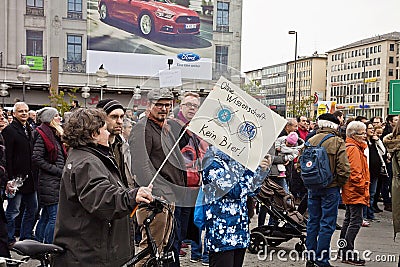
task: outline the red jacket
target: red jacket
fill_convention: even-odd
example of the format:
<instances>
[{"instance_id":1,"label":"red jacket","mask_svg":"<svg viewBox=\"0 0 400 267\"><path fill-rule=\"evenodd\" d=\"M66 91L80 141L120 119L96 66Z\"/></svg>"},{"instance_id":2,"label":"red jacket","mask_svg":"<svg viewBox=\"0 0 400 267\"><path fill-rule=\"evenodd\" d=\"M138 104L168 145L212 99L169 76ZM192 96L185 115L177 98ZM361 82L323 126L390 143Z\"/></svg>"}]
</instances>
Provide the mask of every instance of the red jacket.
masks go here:
<instances>
[{"instance_id":1,"label":"red jacket","mask_svg":"<svg viewBox=\"0 0 400 267\"><path fill-rule=\"evenodd\" d=\"M370 196L369 192L370 178L369 169L366 156L363 151L367 148L367 144L358 142L355 139L347 137L346 140L346 150L350 164L351 172L349 179L342 189L342 200L344 204L361 204L369 206L370 202Z\"/></svg>"}]
</instances>

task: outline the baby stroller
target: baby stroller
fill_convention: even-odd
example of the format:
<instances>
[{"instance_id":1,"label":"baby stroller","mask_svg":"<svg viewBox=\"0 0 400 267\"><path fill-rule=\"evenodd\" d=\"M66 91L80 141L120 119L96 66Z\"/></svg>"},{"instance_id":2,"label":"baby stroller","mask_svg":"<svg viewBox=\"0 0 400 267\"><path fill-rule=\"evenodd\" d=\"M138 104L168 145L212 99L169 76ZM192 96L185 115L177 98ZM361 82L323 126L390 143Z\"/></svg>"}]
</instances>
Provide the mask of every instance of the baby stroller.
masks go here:
<instances>
[{"instance_id":1,"label":"baby stroller","mask_svg":"<svg viewBox=\"0 0 400 267\"><path fill-rule=\"evenodd\" d=\"M284 189L276 183L267 178L263 184L259 193L255 198L260 204L266 208L267 212L273 220L274 223L270 225L262 225L251 230L250 239L250 244L248 250L252 253L265 253L269 245L275 247L294 238L299 238L300 240L295 246L296 251L301 252L305 250L305 246L304 244L306 236L304 232L306 231L306 226L304 217L298 212L296 210L294 203L294 199L293 195L286 193Z\"/></svg>"}]
</instances>

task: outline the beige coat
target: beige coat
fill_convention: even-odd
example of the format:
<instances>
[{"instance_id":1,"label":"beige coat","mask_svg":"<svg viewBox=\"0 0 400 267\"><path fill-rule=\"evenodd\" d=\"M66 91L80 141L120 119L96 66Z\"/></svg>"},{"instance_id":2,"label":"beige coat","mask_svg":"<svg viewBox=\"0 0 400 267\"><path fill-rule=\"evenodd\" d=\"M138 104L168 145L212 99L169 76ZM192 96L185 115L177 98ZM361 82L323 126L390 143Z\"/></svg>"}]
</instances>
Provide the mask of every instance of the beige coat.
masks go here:
<instances>
[{"instance_id":1,"label":"beige coat","mask_svg":"<svg viewBox=\"0 0 400 267\"><path fill-rule=\"evenodd\" d=\"M400 136L396 136L394 139L392 132L383 138L383 141L388 151L392 156L392 168L393 172L392 185L392 211L394 231L394 237L396 237L396 233L400 232L400 174Z\"/></svg>"}]
</instances>

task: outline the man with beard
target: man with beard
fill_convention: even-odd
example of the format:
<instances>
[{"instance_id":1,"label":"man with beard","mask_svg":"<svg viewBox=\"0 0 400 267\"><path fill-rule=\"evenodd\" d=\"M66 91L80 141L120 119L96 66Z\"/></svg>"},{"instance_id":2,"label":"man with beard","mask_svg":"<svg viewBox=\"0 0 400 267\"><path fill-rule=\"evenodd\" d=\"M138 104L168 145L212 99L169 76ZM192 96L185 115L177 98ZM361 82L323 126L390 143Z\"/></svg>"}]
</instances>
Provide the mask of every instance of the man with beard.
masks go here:
<instances>
[{"instance_id":1,"label":"man with beard","mask_svg":"<svg viewBox=\"0 0 400 267\"><path fill-rule=\"evenodd\" d=\"M145 118L142 118L132 129L129 141L132 158L132 171L136 177L136 182L140 185L149 185L158 169L159 173L153 182L153 194L164 198L177 206L190 205L186 200L182 201L182 197L186 196L185 187L187 182L185 162L178 145L174 147L182 128L179 123L173 120L167 120L172 107L173 95L168 89L152 89L148 94L148 101ZM150 231L153 237L159 252L161 254L168 241L168 237L171 231L172 219L167 212L158 213L150 226ZM147 208L143 208L136 212L137 220L140 226L148 214ZM142 233L142 240L139 246L142 251L147 245L147 238L143 228ZM175 248L174 252L176 261L174 266L179 266L179 259L178 252ZM162 167L162 165L167 155L172 149L173 151ZM146 258L137 265L142 266L147 259Z\"/></svg>"}]
</instances>

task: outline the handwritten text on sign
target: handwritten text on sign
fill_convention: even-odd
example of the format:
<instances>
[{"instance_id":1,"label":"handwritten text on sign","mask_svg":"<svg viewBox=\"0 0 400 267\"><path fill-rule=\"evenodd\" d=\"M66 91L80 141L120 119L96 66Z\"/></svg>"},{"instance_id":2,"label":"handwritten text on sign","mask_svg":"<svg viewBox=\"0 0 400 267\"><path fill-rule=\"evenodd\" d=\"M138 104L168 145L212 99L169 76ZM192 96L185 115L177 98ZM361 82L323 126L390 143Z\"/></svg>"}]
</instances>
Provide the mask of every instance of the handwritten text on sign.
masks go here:
<instances>
[{"instance_id":1,"label":"handwritten text on sign","mask_svg":"<svg viewBox=\"0 0 400 267\"><path fill-rule=\"evenodd\" d=\"M215 146L251 170L254 171L268 151L286 123L286 120L246 93L227 79L221 77L192 120L189 125L189 129L211 144Z\"/></svg>"}]
</instances>

